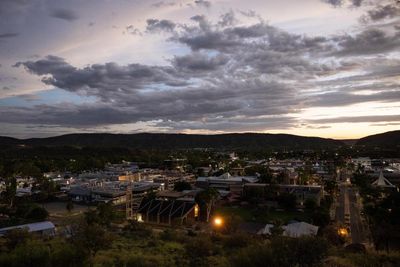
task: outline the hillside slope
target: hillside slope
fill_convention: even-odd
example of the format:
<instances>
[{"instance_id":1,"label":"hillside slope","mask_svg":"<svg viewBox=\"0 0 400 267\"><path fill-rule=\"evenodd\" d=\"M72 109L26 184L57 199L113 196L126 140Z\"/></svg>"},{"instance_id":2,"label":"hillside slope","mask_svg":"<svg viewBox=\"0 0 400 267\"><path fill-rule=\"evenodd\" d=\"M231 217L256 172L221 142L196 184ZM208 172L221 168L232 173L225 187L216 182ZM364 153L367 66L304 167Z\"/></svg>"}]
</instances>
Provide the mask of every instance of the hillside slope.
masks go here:
<instances>
[{"instance_id":1,"label":"hillside slope","mask_svg":"<svg viewBox=\"0 0 400 267\"><path fill-rule=\"evenodd\" d=\"M386 148L391 148L400 147L400 130L396 130L398 131L392 131L374 135L369 136L362 138L357 141L356 145L361 146L379 147Z\"/></svg>"},{"instance_id":2,"label":"hillside slope","mask_svg":"<svg viewBox=\"0 0 400 267\"><path fill-rule=\"evenodd\" d=\"M0 138L0 144L7 144L9 145L22 144L29 146L72 146L117 147L142 148L172 149L191 148L245 148L249 149L266 148L306 149L327 148L338 147L344 145L341 141L315 137L307 137L285 134L262 134L254 133L232 134L209 135L174 134L154 133L141 133L137 134L72 134L46 138L35 138L22 140L4 137Z\"/></svg>"}]
</instances>

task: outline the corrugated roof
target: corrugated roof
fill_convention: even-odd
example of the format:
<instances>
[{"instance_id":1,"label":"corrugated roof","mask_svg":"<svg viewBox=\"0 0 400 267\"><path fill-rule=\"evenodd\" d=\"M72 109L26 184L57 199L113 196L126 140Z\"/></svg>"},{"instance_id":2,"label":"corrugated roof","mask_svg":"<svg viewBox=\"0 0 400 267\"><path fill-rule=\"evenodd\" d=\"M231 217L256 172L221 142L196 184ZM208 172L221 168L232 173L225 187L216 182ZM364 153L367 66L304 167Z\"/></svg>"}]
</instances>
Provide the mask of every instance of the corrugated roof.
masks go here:
<instances>
[{"instance_id":1,"label":"corrugated roof","mask_svg":"<svg viewBox=\"0 0 400 267\"><path fill-rule=\"evenodd\" d=\"M14 226L10 227L2 228L0 230L0 236L4 235L5 233L6 232L13 229L22 229L26 228L29 232L34 232L53 229L55 228L55 226L52 222L48 221L43 221L45 222L40 222L28 224Z\"/></svg>"}]
</instances>

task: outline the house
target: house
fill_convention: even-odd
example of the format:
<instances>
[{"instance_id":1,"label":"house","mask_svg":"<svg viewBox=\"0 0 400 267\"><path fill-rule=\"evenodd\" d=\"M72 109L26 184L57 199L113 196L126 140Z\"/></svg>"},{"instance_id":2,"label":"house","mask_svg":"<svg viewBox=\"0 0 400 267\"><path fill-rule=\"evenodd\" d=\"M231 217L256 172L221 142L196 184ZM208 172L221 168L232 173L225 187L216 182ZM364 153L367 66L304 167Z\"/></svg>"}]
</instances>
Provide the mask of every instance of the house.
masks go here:
<instances>
[{"instance_id":1,"label":"house","mask_svg":"<svg viewBox=\"0 0 400 267\"><path fill-rule=\"evenodd\" d=\"M284 226L283 227L284 231L283 235L286 236L292 237L311 236L316 236L318 232L319 227L305 222L295 222Z\"/></svg>"},{"instance_id":2,"label":"house","mask_svg":"<svg viewBox=\"0 0 400 267\"><path fill-rule=\"evenodd\" d=\"M214 188L219 191L240 194L242 193L244 184L252 184L258 182L258 177L254 176L231 176L228 172L216 177L198 177L195 184L197 187L205 189L210 188Z\"/></svg>"},{"instance_id":3,"label":"house","mask_svg":"<svg viewBox=\"0 0 400 267\"><path fill-rule=\"evenodd\" d=\"M55 226L52 222L48 221L43 221L45 222L40 222L27 224L9 227L3 228L0 229L0 237L5 235L8 232L15 229L27 229L29 233L34 233L38 234L42 236L54 236L55 234Z\"/></svg>"},{"instance_id":4,"label":"house","mask_svg":"<svg viewBox=\"0 0 400 267\"><path fill-rule=\"evenodd\" d=\"M197 204L193 201L178 200L174 200L152 199L146 198L142 200L142 201L137 212L137 221L142 222L167 226L178 225L185 225L194 223L197 219L199 215L199 209Z\"/></svg>"},{"instance_id":5,"label":"house","mask_svg":"<svg viewBox=\"0 0 400 267\"><path fill-rule=\"evenodd\" d=\"M283 231L282 236L295 237L293 238L304 236L316 236L318 232L319 227L305 222L293 222L281 227ZM275 226L272 224L264 224L252 222L244 222L239 225L239 231L249 234L256 235L271 235L271 229Z\"/></svg>"},{"instance_id":6,"label":"house","mask_svg":"<svg viewBox=\"0 0 400 267\"><path fill-rule=\"evenodd\" d=\"M75 202L83 202L87 203L92 201L91 192L90 188L89 188L85 186L77 185L73 185L75 186L71 186L70 190L68 191L68 195L71 200Z\"/></svg>"}]
</instances>

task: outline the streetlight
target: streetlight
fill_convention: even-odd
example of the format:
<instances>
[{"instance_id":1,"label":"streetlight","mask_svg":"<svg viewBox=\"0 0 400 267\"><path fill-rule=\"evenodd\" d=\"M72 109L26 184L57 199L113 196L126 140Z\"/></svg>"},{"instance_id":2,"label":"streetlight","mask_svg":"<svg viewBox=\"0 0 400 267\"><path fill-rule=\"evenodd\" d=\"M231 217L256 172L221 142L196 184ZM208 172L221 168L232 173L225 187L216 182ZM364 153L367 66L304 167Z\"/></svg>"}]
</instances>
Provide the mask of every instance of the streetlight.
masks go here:
<instances>
[{"instance_id":1,"label":"streetlight","mask_svg":"<svg viewBox=\"0 0 400 267\"><path fill-rule=\"evenodd\" d=\"M348 230L346 228L342 227L338 229L338 234L343 237L349 236L348 235Z\"/></svg>"},{"instance_id":2,"label":"streetlight","mask_svg":"<svg viewBox=\"0 0 400 267\"><path fill-rule=\"evenodd\" d=\"M215 227L219 228L223 225L223 221L222 217L216 216L218 217L216 217L213 219L213 223Z\"/></svg>"}]
</instances>

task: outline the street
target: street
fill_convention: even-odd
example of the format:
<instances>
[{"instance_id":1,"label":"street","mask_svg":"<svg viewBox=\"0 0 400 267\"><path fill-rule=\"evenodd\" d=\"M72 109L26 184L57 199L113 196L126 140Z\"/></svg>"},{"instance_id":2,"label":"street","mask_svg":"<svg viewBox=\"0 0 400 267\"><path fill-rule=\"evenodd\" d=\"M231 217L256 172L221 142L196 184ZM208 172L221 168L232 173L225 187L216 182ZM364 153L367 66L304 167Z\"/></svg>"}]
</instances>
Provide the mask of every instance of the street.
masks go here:
<instances>
[{"instance_id":1,"label":"street","mask_svg":"<svg viewBox=\"0 0 400 267\"><path fill-rule=\"evenodd\" d=\"M356 194L355 195L355 190L351 188L347 188L347 192L349 196L350 219L350 223L352 242L355 243L363 243L366 241L365 234L362 222L361 221L360 209Z\"/></svg>"},{"instance_id":2,"label":"street","mask_svg":"<svg viewBox=\"0 0 400 267\"><path fill-rule=\"evenodd\" d=\"M351 238L352 243L364 243L367 241L364 227L361 218L360 211L360 207L357 194L355 189L349 186L347 174L342 172L341 175L341 180L339 183L339 194L337 200L336 217L336 221L342 225L346 225L350 228L350 232Z\"/></svg>"}]
</instances>

